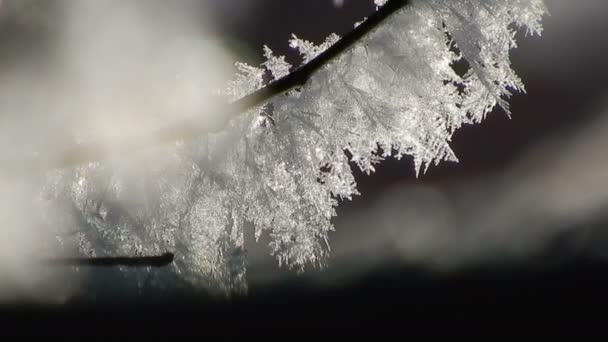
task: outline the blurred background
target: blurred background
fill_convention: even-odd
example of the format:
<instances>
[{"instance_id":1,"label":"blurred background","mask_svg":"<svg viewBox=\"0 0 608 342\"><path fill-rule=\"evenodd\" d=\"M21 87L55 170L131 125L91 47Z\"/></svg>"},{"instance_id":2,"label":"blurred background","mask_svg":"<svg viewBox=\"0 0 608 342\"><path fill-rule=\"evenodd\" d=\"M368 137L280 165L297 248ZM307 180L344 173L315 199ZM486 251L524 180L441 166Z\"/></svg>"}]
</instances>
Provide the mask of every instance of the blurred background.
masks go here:
<instances>
[{"instance_id":1,"label":"blurred background","mask_svg":"<svg viewBox=\"0 0 608 342\"><path fill-rule=\"evenodd\" d=\"M538 327L537 317L549 318L550 324L591 315L594 307L602 309L608 302L605 289L608 284L608 97L608 3L604 0L545 0L551 15L545 18L543 37L519 37L519 45L512 55L514 70L521 76L528 92L510 98L512 118L497 109L480 125L465 127L456 133L452 146L460 162L431 167L427 173L416 179L411 160L383 162L372 176L357 175L361 196L341 204L331 239L332 255L328 268L300 275L278 268L265 247L267 240L248 241L250 294L226 301L194 299L185 294L130 306L120 311L126 317L154 317L153 311L141 310L149 303L159 304L172 314L160 314L155 318L162 321L184 312L197 313L177 316L193 325L201 315L219 321L236 319L243 328L268 318L284 323L306 318L322 327L328 319L334 327L345 327L374 318L392 321L441 318L462 328L464 310L477 310L477 317L525 318L526 324ZM330 33L346 34L354 23L374 11L372 0L282 0L199 0L197 9L233 58L253 64L261 63L263 43L297 64L297 56L286 44L292 33L318 43ZM5 15L0 39L14 42L5 25L23 19L26 28L54 17L46 12L27 11L7 17L10 1L4 0L0 12ZM153 2L145 2L168 14L167 8L189 8L198 1ZM16 46L25 54L41 47L32 39L31 46L21 42ZM5 44L0 47L3 57L16 52ZM42 37L33 27L20 33ZM28 0L13 0L12 3L23 4ZM398 307L400 315L388 313ZM104 310L100 302L94 308Z\"/></svg>"}]
</instances>

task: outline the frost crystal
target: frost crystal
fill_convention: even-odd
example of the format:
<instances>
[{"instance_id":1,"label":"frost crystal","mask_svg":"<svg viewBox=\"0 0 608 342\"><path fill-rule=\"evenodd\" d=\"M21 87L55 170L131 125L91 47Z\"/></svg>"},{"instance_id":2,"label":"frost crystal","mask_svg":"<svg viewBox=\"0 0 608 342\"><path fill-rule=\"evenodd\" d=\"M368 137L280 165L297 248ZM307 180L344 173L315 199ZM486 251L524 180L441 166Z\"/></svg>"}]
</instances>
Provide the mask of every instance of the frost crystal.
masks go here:
<instances>
[{"instance_id":1,"label":"frost crystal","mask_svg":"<svg viewBox=\"0 0 608 342\"><path fill-rule=\"evenodd\" d=\"M291 65L285 61L285 56L275 57L271 49L264 45L264 56L267 60L262 64L266 69L270 71L272 75L274 80L277 80L289 74L291 67Z\"/></svg>"},{"instance_id":2,"label":"frost crystal","mask_svg":"<svg viewBox=\"0 0 608 342\"><path fill-rule=\"evenodd\" d=\"M522 83L510 66L509 51L515 47L515 29L524 28L530 33L541 33L540 19L546 10L541 0L414 0L346 52L317 72L298 90L276 96L267 103L235 117L223 130L141 158L140 171L122 168L119 163L96 163L69 170L56 171L49 175L45 195L53 202L61 222L52 226L79 233L70 237L81 253L103 255L175 252L176 262L170 271L189 282L226 291L245 289L245 271L244 226L253 224L257 238L266 230L271 238L270 249L280 264L302 270L307 264L323 265L329 253L328 237L338 201L358 194L352 169L353 165L368 173L373 172L376 164L389 157L412 157L417 175L441 161L458 161L450 146L452 135L461 125L480 122L496 105L508 110L506 99L513 91L523 91ZM238 74L224 92L229 99L236 100L264 86L264 74L269 71L275 80L287 75L292 67L281 57L276 57L268 47L263 47L267 61L258 67L237 63ZM337 35L331 35L320 46L294 36L288 43L300 53L305 64L337 41ZM454 64L465 60L470 68L464 75L455 71ZM380 7L388 1L375 0Z\"/></svg>"},{"instance_id":3,"label":"frost crystal","mask_svg":"<svg viewBox=\"0 0 608 342\"><path fill-rule=\"evenodd\" d=\"M326 38L326 39L322 44L318 46L311 42L299 38L294 34L289 41L289 45L290 47L298 50L301 55L303 59L303 63L307 63L316 57L332 45L339 40L340 37L336 34L332 34Z\"/></svg>"},{"instance_id":4,"label":"frost crystal","mask_svg":"<svg viewBox=\"0 0 608 342\"><path fill-rule=\"evenodd\" d=\"M251 66L245 63L237 62L235 65L237 69L237 76L235 80L231 81L226 90L226 94L228 94L231 99L235 100L259 89L263 86L264 69Z\"/></svg>"}]
</instances>

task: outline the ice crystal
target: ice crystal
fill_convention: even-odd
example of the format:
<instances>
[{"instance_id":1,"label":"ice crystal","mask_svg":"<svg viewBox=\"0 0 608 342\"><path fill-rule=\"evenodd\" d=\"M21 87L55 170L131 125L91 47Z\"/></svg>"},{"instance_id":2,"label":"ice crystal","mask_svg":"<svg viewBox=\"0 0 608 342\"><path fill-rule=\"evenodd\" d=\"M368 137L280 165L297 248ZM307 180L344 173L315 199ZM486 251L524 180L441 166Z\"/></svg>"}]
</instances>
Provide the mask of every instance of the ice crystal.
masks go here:
<instances>
[{"instance_id":1,"label":"ice crystal","mask_svg":"<svg viewBox=\"0 0 608 342\"><path fill-rule=\"evenodd\" d=\"M303 59L303 63L307 63L316 57L340 39L339 35L332 34L326 38L326 40L320 45L316 45L309 41L299 38L294 33L289 41L289 45L290 47L298 50L301 55Z\"/></svg>"},{"instance_id":2,"label":"ice crystal","mask_svg":"<svg viewBox=\"0 0 608 342\"><path fill-rule=\"evenodd\" d=\"M272 50L268 47L264 45L264 56L266 60L262 65L268 70L270 71L272 75L274 80L277 80L289 74L292 65L285 61L285 57L283 56L278 57L273 54Z\"/></svg>"}]
</instances>

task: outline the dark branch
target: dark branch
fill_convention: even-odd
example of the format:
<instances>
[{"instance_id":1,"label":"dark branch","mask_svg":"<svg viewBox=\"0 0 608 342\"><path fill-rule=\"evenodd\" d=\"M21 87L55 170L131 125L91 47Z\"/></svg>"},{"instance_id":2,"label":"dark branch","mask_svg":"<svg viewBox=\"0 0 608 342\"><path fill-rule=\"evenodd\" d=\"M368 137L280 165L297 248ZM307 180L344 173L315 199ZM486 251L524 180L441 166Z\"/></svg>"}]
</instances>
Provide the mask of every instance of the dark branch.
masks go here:
<instances>
[{"instance_id":1,"label":"dark branch","mask_svg":"<svg viewBox=\"0 0 608 342\"><path fill-rule=\"evenodd\" d=\"M170 143L182 139L187 140L210 132L214 132L223 129L227 121L233 117L266 102L272 98L281 94L295 87L304 85L313 74L349 49L363 37L371 32L390 16L407 5L410 0L390 0L362 23L330 47L315 58L284 77L271 83L263 88L232 103L226 105L227 109L218 109L224 111L226 121L211 127L198 121L181 123L170 127L166 127L153 134L146 140L135 139L122 143L120 149L122 153L126 150L146 148L149 143ZM93 144L76 148L65 154L58 160L38 162L27 167L41 166L45 168L66 167L74 166L83 163L95 161L106 158L110 153L102 147Z\"/></svg>"},{"instance_id":2,"label":"dark branch","mask_svg":"<svg viewBox=\"0 0 608 342\"><path fill-rule=\"evenodd\" d=\"M48 265L63 266L118 266L141 267L159 267L166 266L172 263L174 258L173 253L165 253L159 256L133 257L102 257L80 258L61 258L44 260L44 263Z\"/></svg>"},{"instance_id":3,"label":"dark branch","mask_svg":"<svg viewBox=\"0 0 608 342\"><path fill-rule=\"evenodd\" d=\"M237 101L235 105L239 112L256 106L267 101L274 96L281 94L297 86L304 85L314 73L334 59L342 54L353 46L357 42L376 28L386 19L407 4L410 0L389 0L386 4L353 30L343 37L329 48L307 63L284 77L253 93Z\"/></svg>"}]
</instances>

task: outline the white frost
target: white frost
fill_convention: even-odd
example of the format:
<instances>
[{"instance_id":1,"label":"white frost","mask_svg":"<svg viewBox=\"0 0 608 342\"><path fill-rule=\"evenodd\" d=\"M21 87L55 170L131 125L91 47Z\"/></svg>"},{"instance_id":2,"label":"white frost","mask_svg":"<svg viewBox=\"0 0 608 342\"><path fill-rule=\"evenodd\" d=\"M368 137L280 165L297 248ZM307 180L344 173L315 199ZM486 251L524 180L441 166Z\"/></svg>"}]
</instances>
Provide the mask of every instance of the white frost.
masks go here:
<instances>
[{"instance_id":1,"label":"white frost","mask_svg":"<svg viewBox=\"0 0 608 342\"><path fill-rule=\"evenodd\" d=\"M431 164L458 160L450 146L452 134L464 124L479 123L497 104L508 111L506 99L512 92L525 89L510 65L509 52L515 45L515 29L521 27L532 33L541 33L540 19L546 10L541 0L414 0L350 50L314 74L307 84L296 91L280 95L232 120L224 131L206 136L160 152L167 161L158 166L144 157L137 172L111 164L96 164L55 172L48 185L48 198L65 204L71 210L58 212L58 216L73 215L72 225L62 225L65 230L81 229L85 242L99 254L152 253L167 250L175 251L177 259L173 271L191 282L232 290L245 288L245 261L243 230L248 221L253 223L257 238L264 231L269 232L271 251L282 265L302 269L306 264L323 265L329 253L328 235L339 199L349 199L358 194L351 163L367 173L374 171L374 165L389 157L412 157L417 175L423 173ZM264 72L269 71L276 80L292 70L289 64L265 47L266 62L258 67L237 63L238 75L226 88L225 95L234 101L264 86ZM305 64L338 40L337 35L331 35L319 46L295 36L288 43L300 53ZM452 66L463 59L469 63L469 72L459 75ZM387 1L374 0L377 6Z\"/></svg>"}]
</instances>

